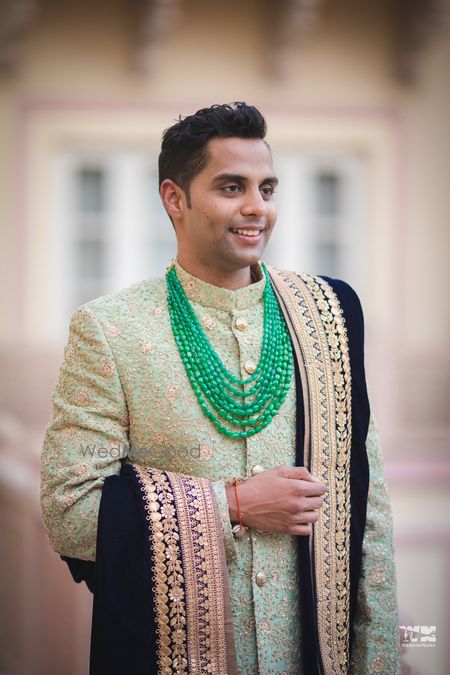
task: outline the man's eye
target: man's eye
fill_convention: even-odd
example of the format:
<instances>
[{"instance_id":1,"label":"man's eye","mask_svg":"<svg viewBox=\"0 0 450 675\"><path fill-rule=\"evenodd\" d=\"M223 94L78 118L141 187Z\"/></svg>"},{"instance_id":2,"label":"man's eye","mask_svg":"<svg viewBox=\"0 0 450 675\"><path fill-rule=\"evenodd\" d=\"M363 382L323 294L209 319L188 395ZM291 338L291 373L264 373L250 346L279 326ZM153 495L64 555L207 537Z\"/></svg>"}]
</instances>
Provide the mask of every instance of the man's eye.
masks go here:
<instances>
[{"instance_id":1,"label":"man's eye","mask_svg":"<svg viewBox=\"0 0 450 675\"><path fill-rule=\"evenodd\" d=\"M235 193L239 191L240 190L240 186L237 184L232 184L227 186L226 187L225 185L224 190L228 192Z\"/></svg>"},{"instance_id":2,"label":"man's eye","mask_svg":"<svg viewBox=\"0 0 450 675\"><path fill-rule=\"evenodd\" d=\"M261 191L264 196L271 196L275 194L275 191L273 187L271 186L265 186L260 188Z\"/></svg>"}]
</instances>

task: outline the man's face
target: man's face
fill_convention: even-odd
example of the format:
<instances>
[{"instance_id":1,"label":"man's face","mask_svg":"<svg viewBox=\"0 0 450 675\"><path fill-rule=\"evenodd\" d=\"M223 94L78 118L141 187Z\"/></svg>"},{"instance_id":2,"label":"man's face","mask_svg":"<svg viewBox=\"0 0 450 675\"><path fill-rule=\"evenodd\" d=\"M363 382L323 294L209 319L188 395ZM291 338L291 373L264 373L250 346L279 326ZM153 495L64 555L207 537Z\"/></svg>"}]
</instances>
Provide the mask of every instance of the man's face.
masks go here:
<instances>
[{"instance_id":1,"label":"man's face","mask_svg":"<svg viewBox=\"0 0 450 675\"><path fill-rule=\"evenodd\" d=\"M179 255L194 265L215 269L217 273L231 274L256 262L260 259L272 232L276 219L276 210L273 195L277 180L274 176L271 153L264 141L260 139L214 138L208 143L207 150L208 161L206 166L190 183L190 209L184 194L180 202L181 217L176 224Z\"/></svg>"}]
</instances>

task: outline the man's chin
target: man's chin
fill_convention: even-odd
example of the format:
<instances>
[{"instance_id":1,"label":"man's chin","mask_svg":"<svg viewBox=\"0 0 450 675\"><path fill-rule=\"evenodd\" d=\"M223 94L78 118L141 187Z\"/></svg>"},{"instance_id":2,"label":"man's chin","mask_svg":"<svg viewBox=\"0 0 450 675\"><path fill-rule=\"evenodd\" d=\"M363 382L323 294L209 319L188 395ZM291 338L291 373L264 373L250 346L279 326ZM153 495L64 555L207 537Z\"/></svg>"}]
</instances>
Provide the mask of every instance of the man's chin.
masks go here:
<instances>
[{"instance_id":1,"label":"man's chin","mask_svg":"<svg viewBox=\"0 0 450 675\"><path fill-rule=\"evenodd\" d=\"M238 269L242 269L253 265L259 262L261 258L263 250L259 247L253 251L242 251L236 252L233 256L233 266Z\"/></svg>"}]
</instances>

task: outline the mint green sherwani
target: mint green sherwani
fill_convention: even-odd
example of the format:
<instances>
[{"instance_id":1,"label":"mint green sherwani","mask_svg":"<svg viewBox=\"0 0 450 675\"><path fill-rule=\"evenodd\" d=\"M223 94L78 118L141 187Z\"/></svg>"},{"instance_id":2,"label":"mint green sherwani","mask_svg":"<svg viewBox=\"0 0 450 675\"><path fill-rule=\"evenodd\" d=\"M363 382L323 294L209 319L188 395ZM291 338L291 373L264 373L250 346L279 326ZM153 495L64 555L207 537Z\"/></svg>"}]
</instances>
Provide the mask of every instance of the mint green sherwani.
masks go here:
<instances>
[{"instance_id":1,"label":"mint green sherwani","mask_svg":"<svg viewBox=\"0 0 450 675\"><path fill-rule=\"evenodd\" d=\"M228 568L239 673L300 673L300 634L296 537L248 530L244 538L236 541L231 532L224 481L234 476L248 477L261 470L295 464L295 380L278 414L264 430L249 439L232 439L219 434L215 426L203 415L188 380L173 337L167 308L165 279L148 279L112 295L100 297L78 308L73 315L59 380L53 396L53 409L42 452L42 481L41 500L43 519L53 548L61 555L95 561L97 522L103 479L119 472L122 460L145 466L209 478L213 483L221 518ZM398 670L397 610L390 509L376 432L371 419L367 445L371 476L352 672L397 674ZM252 269L257 280L247 287L232 291L210 285L188 274L176 263L177 274L207 335L227 369L244 380L259 361L263 332L263 296L265 280L259 265Z\"/></svg>"}]
</instances>

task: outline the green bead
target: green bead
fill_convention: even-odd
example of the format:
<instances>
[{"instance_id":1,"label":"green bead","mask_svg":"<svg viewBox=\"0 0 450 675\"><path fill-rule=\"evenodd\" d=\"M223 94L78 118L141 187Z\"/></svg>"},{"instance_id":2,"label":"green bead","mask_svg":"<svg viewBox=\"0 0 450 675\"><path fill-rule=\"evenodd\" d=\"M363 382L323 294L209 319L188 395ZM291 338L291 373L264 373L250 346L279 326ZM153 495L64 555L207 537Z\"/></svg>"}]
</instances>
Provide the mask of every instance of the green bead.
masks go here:
<instances>
[{"instance_id":1,"label":"green bead","mask_svg":"<svg viewBox=\"0 0 450 675\"><path fill-rule=\"evenodd\" d=\"M267 426L282 404L289 388L293 369L293 358L290 340L285 322L277 301L266 269L263 265L266 282L264 293L264 329L260 360L254 373L246 379L240 379L227 370L207 338L195 313L186 296L173 266L167 273L168 305L173 333L186 372L200 406L204 413L224 436L235 438L250 437ZM219 416L236 427L247 427L246 431L236 431L227 427L219 420Z\"/></svg>"}]
</instances>

